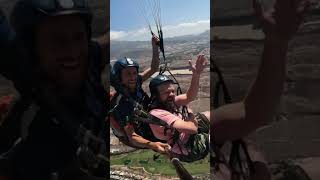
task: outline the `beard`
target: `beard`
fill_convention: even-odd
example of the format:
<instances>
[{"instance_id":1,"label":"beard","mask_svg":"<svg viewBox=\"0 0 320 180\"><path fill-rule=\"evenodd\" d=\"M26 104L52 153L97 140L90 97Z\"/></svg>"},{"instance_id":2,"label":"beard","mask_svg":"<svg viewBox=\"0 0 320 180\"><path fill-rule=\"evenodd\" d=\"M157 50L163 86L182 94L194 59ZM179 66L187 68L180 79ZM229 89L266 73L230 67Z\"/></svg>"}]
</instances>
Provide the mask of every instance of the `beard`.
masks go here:
<instances>
[{"instance_id":1,"label":"beard","mask_svg":"<svg viewBox=\"0 0 320 180\"><path fill-rule=\"evenodd\" d=\"M175 103L174 102L174 98L169 97L166 101L162 102L163 108L165 108L165 110L168 110L170 112L175 112L177 111L177 107Z\"/></svg>"},{"instance_id":2,"label":"beard","mask_svg":"<svg viewBox=\"0 0 320 180\"><path fill-rule=\"evenodd\" d=\"M131 92L135 92L136 88L136 84L129 84L125 86L129 91L129 92L133 93Z\"/></svg>"}]
</instances>

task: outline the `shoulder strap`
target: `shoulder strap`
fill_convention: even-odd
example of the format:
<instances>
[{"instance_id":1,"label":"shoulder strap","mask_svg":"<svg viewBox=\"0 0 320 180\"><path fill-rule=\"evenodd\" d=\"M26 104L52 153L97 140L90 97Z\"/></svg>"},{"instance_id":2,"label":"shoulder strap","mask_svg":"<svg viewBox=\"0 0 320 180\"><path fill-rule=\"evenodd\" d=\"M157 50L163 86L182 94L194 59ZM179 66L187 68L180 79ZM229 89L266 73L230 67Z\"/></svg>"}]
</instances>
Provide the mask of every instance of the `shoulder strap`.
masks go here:
<instances>
[{"instance_id":1,"label":"shoulder strap","mask_svg":"<svg viewBox=\"0 0 320 180\"><path fill-rule=\"evenodd\" d=\"M112 97L110 101L110 110L109 113L118 103L119 105L120 99L121 101L122 95L120 93L116 92Z\"/></svg>"},{"instance_id":2,"label":"shoulder strap","mask_svg":"<svg viewBox=\"0 0 320 180\"><path fill-rule=\"evenodd\" d=\"M22 119L23 115L30 105L31 103L31 99L25 96L21 96L21 98L13 105L12 109L0 127L0 140L1 144L0 149L0 153L7 151L13 144L21 135L21 126L20 126L23 120Z\"/></svg>"},{"instance_id":3,"label":"shoulder strap","mask_svg":"<svg viewBox=\"0 0 320 180\"><path fill-rule=\"evenodd\" d=\"M35 118L35 117L40 109L40 108L37 104L33 103L24 111L23 115L22 113L21 131L21 137L24 141L26 139L29 133L29 127L32 122Z\"/></svg>"}]
</instances>

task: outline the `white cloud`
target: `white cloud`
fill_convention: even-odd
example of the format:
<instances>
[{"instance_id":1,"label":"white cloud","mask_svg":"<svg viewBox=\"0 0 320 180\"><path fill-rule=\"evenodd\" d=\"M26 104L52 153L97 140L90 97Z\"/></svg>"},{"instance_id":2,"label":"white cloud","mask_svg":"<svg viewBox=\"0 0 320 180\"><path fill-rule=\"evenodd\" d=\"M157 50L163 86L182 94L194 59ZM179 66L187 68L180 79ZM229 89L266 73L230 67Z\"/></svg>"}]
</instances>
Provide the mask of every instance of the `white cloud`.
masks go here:
<instances>
[{"instance_id":1,"label":"white cloud","mask_svg":"<svg viewBox=\"0 0 320 180\"><path fill-rule=\"evenodd\" d=\"M210 20L199 20L201 21L191 22L186 22L175 25L170 25L162 27L164 38L179 36L187 35L198 34L210 29ZM124 32L126 31L111 31L110 34L111 40L126 40L130 41L137 40L149 40L150 38L150 34L149 29L145 28L141 28L141 29L130 31ZM156 27L152 27L153 31L156 32Z\"/></svg>"},{"instance_id":2,"label":"white cloud","mask_svg":"<svg viewBox=\"0 0 320 180\"><path fill-rule=\"evenodd\" d=\"M127 33L123 31L112 31L111 29L110 34L110 39L113 40L120 39L128 35L127 34Z\"/></svg>"}]
</instances>

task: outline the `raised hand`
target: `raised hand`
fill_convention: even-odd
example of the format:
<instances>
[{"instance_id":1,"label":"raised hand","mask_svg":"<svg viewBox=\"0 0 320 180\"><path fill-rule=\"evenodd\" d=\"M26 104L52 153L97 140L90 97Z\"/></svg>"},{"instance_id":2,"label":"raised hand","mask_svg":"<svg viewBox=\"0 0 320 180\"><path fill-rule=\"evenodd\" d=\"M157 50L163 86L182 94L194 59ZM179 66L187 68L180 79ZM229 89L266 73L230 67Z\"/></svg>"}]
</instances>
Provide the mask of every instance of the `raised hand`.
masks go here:
<instances>
[{"instance_id":1,"label":"raised hand","mask_svg":"<svg viewBox=\"0 0 320 180\"><path fill-rule=\"evenodd\" d=\"M309 8L311 4L310 0L276 0L274 7L266 11L264 11L260 4L255 0L253 0L253 7L255 11L256 16L258 17L261 22L263 30L267 38L269 37L276 38L284 40L290 40L298 30L304 18L306 12Z\"/></svg>"},{"instance_id":2,"label":"raised hand","mask_svg":"<svg viewBox=\"0 0 320 180\"><path fill-rule=\"evenodd\" d=\"M206 64L207 64L207 61L204 55L203 54L199 54L201 55L198 55L195 65L192 64L191 60L189 60L189 66L191 67L189 67L191 71L195 74L196 72L196 74L200 74L203 70L204 69Z\"/></svg>"},{"instance_id":3,"label":"raised hand","mask_svg":"<svg viewBox=\"0 0 320 180\"><path fill-rule=\"evenodd\" d=\"M158 37L154 35L152 37L152 41L151 39L152 43L152 47L154 52L159 52L158 45L160 41Z\"/></svg>"}]
</instances>

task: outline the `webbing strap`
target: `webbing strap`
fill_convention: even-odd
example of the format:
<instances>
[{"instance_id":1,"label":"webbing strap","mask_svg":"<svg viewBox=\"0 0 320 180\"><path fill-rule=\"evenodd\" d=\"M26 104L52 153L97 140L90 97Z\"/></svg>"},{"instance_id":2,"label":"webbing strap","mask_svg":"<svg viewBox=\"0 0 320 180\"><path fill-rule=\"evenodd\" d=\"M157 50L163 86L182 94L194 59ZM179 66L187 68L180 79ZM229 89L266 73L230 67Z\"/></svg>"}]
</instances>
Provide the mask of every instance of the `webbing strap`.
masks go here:
<instances>
[{"instance_id":1,"label":"webbing strap","mask_svg":"<svg viewBox=\"0 0 320 180\"><path fill-rule=\"evenodd\" d=\"M247 163L248 163L249 173L254 172L253 163L249 155L247 147L245 143L242 139L239 139L232 142L232 148L230 156L229 163L230 166L232 171L235 172L236 168L236 166L238 166L240 170L240 175L245 179L246 179L244 170L241 162L240 149L241 148L242 148L245 154ZM213 60L211 58L210 62L212 67L210 67L210 71L216 73L218 78L218 81L215 87L214 100L214 107L216 108L220 106L221 104L219 100L220 87L221 88L222 86L222 90L224 97L224 103L227 104L232 103L231 95L230 94L224 81L222 74L220 70ZM220 153L216 152L215 152L216 156L220 156ZM218 151L217 150L217 148L213 148L213 151ZM220 159L220 157L217 157L217 159Z\"/></svg>"},{"instance_id":2,"label":"webbing strap","mask_svg":"<svg viewBox=\"0 0 320 180\"><path fill-rule=\"evenodd\" d=\"M116 89L117 89L117 93L121 94L121 95L129 101L134 107L134 111L137 116L141 117L141 121L152 124L163 126L168 126L167 124L160 119L155 116L151 115L151 114L142 108L144 107L140 104L130 96L129 96L124 93L124 89L122 85L118 85ZM140 120L140 118L136 118L139 120Z\"/></svg>"}]
</instances>

